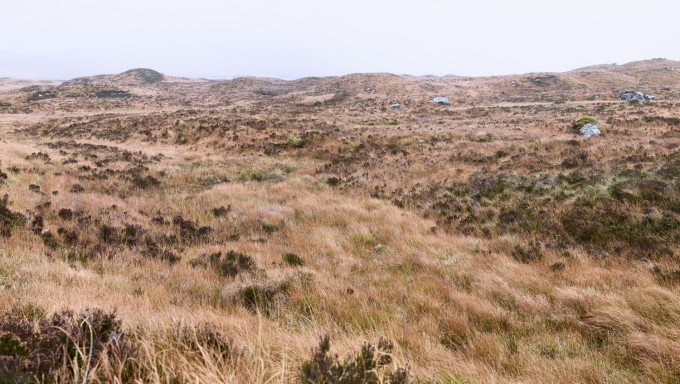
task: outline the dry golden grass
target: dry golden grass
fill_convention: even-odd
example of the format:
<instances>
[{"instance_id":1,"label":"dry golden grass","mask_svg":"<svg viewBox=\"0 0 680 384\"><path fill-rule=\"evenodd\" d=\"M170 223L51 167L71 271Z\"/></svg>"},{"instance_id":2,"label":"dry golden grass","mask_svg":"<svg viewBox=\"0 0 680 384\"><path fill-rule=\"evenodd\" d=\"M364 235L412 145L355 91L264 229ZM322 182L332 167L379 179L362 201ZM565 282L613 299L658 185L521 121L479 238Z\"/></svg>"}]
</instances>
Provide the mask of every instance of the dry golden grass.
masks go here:
<instances>
[{"instance_id":1,"label":"dry golden grass","mask_svg":"<svg viewBox=\"0 0 680 384\"><path fill-rule=\"evenodd\" d=\"M617 183L623 159L632 154L647 156L637 169L656 171L678 150L675 126L657 119L677 117L676 101L639 108L606 102L590 103L494 105L491 98L484 107L454 106L447 110L425 104L395 112L348 102L316 110L304 105L289 113L265 105L247 92L228 109L197 108L196 117L161 101L119 106L114 114L99 114L87 103L62 118L55 114L59 108L74 108L70 101L50 100L38 106L47 110L30 114L0 114L0 170L8 176L0 191L10 197L9 210L25 214L29 222L0 240L0 310L24 315L36 308L45 316L65 310L96 308L116 311L134 351L101 356L88 372L88 382L135 382L266 383L299 381L301 367L322 335L329 334L334 352L344 356L359 349L362 343L385 337L395 342L394 366L408 366L417 382L472 383L518 382L527 383L671 383L680 381L680 300L678 284L664 282L649 270L656 264L670 271L678 268L676 241L664 238L651 256L625 244L616 251L608 243L573 244L567 234L556 233L552 239L541 231L540 224L559 222L576 198L606 193ZM565 199L549 191L535 198L532 191L497 192L491 177L525 177L529 185L551 177L572 177L574 168L585 172L598 168L605 174L593 187L564 187ZM257 268L228 277L211 267L194 267L202 255L232 250L249 256ZM566 128L574 116L590 114L612 119L605 136L587 141L574 137ZM507 227L501 213L526 201L543 211L539 226L529 232ZM256 310L240 297L243 287L266 287L276 293ZM649 207L644 200L624 201L628 210L641 218ZM387 115L400 121L397 126L367 126L360 123ZM84 366L59 370L67 381L83 381ZM181 222L213 229L205 235L185 234ZM286 265L281 255L295 252L305 263L301 266ZM226 354L204 336L219 334L229 348ZM228 126L223 133L197 128L214 124ZM123 355L135 362L132 374L119 359ZM44 225L34 233L30 222L41 215ZM162 250L182 257L178 263L169 263ZM142 176L155 177L161 185L143 185ZM148 117L128 134L121 134L130 124ZM48 231L58 240L55 247L43 239ZM71 209L74 218L59 217L61 209ZM565 160L577 158L580 163L565 169ZM381 76L391 87L401 79ZM75 132L73 122L83 123L87 130ZM77 232L77 240L68 242L66 232ZM676 195L662 195L662 204L674 200ZM39 152L48 154L50 159L27 156ZM530 257L535 242L541 257ZM28 191L31 184L39 185L40 192ZM226 211L216 216L212 209L221 207ZM529 261L517 257L520 247ZM69 192L76 183L85 190Z\"/></svg>"}]
</instances>

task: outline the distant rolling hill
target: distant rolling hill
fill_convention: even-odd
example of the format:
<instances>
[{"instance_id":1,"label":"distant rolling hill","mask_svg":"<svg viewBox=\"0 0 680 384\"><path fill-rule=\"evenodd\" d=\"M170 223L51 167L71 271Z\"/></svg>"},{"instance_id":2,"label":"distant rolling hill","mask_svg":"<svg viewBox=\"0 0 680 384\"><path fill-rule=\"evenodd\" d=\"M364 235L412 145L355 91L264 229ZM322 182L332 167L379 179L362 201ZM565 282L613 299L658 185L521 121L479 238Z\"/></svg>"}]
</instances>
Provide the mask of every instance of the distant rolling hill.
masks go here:
<instances>
[{"instance_id":1,"label":"distant rolling hill","mask_svg":"<svg viewBox=\"0 0 680 384\"><path fill-rule=\"evenodd\" d=\"M549 102L573 100L616 99L619 92L625 89L636 89L660 93L675 91L680 88L680 62L663 59L653 59L620 65L610 64L595 65L560 73L535 73L486 77L432 76L413 76L384 73L360 73L331 77L313 77L290 80L270 78L244 77L220 81L174 77L149 69L141 68L129 70L119 74L82 77L63 82L43 82L0 78L0 97L16 103L25 103L58 98L98 98L121 99L132 97L178 97L186 102L215 104L225 100L270 103L306 103L317 102L350 103L368 100L382 102L393 100L410 100L424 102L435 96L448 95L453 104L471 104L489 102Z\"/></svg>"}]
</instances>

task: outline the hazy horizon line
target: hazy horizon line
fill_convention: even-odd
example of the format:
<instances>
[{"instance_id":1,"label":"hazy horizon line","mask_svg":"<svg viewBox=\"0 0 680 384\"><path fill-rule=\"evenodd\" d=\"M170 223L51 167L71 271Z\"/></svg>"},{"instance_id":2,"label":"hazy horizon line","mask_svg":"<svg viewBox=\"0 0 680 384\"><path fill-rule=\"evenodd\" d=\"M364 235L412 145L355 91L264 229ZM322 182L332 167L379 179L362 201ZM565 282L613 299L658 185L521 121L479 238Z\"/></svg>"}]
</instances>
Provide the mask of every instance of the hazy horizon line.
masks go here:
<instances>
[{"instance_id":1,"label":"hazy horizon line","mask_svg":"<svg viewBox=\"0 0 680 384\"><path fill-rule=\"evenodd\" d=\"M138 69L148 69L153 70L167 76L179 78L207 80L210 81L224 81L242 78L273 79L287 81L294 81L309 78L328 78L341 77L356 74L386 74L399 76L422 77L452 77L469 78L502 77L517 75L536 73L566 73L586 68L606 65L615 66L621 66L633 63L658 60L675 61L680 61L675 59L665 58L648 58L629 61L622 63L597 63L564 70L533 70L525 72L516 72L475 75L469 75L453 73L440 74L432 73L419 74L405 73L397 73L386 71L360 71L335 74L314 74L299 76L258 75L250 74L219 75L197 76L170 73L147 66L137 66L126 69L119 72L101 73L82 74L71 77L33 77L6 75L0 74L0 79L6 79L30 81L67 81L80 78L102 76L118 75L130 71Z\"/></svg>"}]
</instances>

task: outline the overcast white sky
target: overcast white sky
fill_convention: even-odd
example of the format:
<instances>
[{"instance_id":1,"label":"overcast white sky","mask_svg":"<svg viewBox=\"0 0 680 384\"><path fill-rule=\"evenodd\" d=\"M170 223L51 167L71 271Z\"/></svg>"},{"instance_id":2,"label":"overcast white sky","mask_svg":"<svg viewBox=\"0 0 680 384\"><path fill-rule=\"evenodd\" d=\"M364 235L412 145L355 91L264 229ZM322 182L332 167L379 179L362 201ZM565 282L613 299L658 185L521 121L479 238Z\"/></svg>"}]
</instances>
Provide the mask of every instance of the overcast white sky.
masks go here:
<instances>
[{"instance_id":1,"label":"overcast white sky","mask_svg":"<svg viewBox=\"0 0 680 384\"><path fill-rule=\"evenodd\" d=\"M130 68L145 67L178 76L222 78L244 75L290 78L363 72L387 72L418 75L433 74L488 75L543 71L561 71L594 64L623 62L660 57L680 60L680 1L674 0L388 0L221 0L0 0L0 76L40 79L64 79L85 75L121 72Z\"/></svg>"}]
</instances>

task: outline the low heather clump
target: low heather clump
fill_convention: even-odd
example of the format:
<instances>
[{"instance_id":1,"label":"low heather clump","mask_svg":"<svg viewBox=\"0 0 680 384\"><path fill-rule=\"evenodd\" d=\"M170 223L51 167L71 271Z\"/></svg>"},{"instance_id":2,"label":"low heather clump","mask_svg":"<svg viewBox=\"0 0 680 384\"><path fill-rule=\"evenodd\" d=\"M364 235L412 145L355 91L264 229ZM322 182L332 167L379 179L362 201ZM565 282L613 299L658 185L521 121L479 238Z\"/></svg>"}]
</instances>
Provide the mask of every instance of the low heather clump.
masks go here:
<instances>
[{"instance_id":1,"label":"low heather clump","mask_svg":"<svg viewBox=\"0 0 680 384\"><path fill-rule=\"evenodd\" d=\"M5 237L11 237L12 229L16 227L20 227L26 224L27 218L23 214L16 212L11 211L8 207L9 203L9 198L6 193L1 200L0 198L0 236Z\"/></svg>"},{"instance_id":2,"label":"low heather clump","mask_svg":"<svg viewBox=\"0 0 680 384\"><path fill-rule=\"evenodd\" d=\"M330 354L330 339L327 335L321 338L319 347L313 350L313 354L310 360L304 363L301 375L301 382L312 384L378 384L382 383L401 384L409 383L409 368L398 368L392 371L387 367L393 362L392 353L394 346L392 342L381 338L377 345L367 343L363 345L360 352L340 360L338 356Z\"/></svg>"},{"instance_id":3,"label":"low heather clump","mask_svg":"<svg viewBox=\"0 0 680 384\"><path fill-rule=\"evenodd\" d=\"M78 314L68 311L61 312L48 317L42 317L36 320L28 319L15 313L8 313L0 318L0 375L2 382L15 383L62 382L80 376L86 377L89 371L105 356L120 348L123 341L123 334L121 330L121 323L116 317L115 313L109 313L96 309L82 312Z\"/></svg>"}]
</instances>

